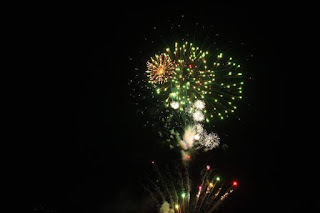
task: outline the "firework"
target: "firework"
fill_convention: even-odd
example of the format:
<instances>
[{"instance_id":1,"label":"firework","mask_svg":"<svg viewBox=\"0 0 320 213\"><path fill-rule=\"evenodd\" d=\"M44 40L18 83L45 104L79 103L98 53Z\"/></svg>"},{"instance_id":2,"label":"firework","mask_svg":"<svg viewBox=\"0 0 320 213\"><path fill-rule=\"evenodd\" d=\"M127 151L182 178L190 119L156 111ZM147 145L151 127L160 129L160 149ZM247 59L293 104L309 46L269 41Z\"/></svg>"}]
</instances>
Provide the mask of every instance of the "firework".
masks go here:
<instances>
[{"instance_id":1,"label":"firework","mask_svg":"<svg viewBox=\"0 0 320 213\"><path fill-rule=\"evenodd\" d=\"M194 107L197 109L203 110L205 108L205 104L204 101L200 100L196 100L194 104Z\"/></svg>"},{"instance_id":2,"label":"firework","mask_svg":"<svg viewBox=\"0 0 320 213\"><path fill-rule=\"evenodd\" d=\"M174 109L178 109L179 107L179 103L175 101L174 101L170 103L170 106Z\"/></svg>"},{"instance_id":3,"label":"firework","mask_svg":"<svg viewBox=\"0 0 320 213\"><path fill-rule=\"evenodd\" d=\"M166 140L172 141L176 134L182 134L188 125L192 125L197 122L203 122L211 126L211 122L227 118L230 114L235 112L237 108L236 104L238 100L242 99L242 91L244 83L240 65L231 57L227 57L216 49L212 50L209 46L204 50L189 42L175 42L171 46L164 48L162 52L151 57L144 68L145 72L137 68L136 79L129 82L130 85L135 85L131 94L140 107L138 110L142 115L149 111L148 123L153 127L157 125L161 128L167 128L168 132L161 131ZM172 129L174 132L173 138L171 135Z\"/></svg>"},{"instance_id":4,"label":"firework","mask_svg":"<svg viewBox=\"0 0 320 213\"><path fill-rule=\"evenodd\" d=\"M186 31L179 41L164 41L168 46L158 49L154 49L155 52L146 55L144 51L140 51L140 57L147 62L142 66L140 61L138 67L136 63L135 80L130 81L130 85L135 85L131 94L135 99L138 110L141 114L148 114L148 120L144 123L150 126L158 132L162 140L168 142L171 147L178 147L188 153L200 149L205 151L215 149L220 143L220 139L216 134L211 132L213 127L236 111L237 107L237 102L242 99L242 90L244 85L242 68L238 62L229 55L229 52L222 51L216 44L218 38L213 38L211 43L204 42L204 37L191 38ZM196 131L192 134L190 126L194 131L197 125L201 125L203 131ZM159 42L155 42L159 48ZM208 31L203 34L207 35Z\"/></svg>"},{"instance_id":5,"label":"firework","mask_svg":"<svg viewBox=\"0 0 320 213\"><path fill-rule=\"evenodd\" d=\"M212 149L217 147L217 145L218 147L220 143L220 139L219 137L216 133L212 133L206 134L206 133L201 137L204 139L200 140L199 140L199 144L203 145L201 146L203 147L207 150L212 150ZM200 139L200 137L198 138Z\"/></svg>"},{"instance_id":6,"label":"firework","mask_svg":"<svg viewBox=\"0 0 320 213\"><path fill-rule=\"evenodd\" d=\"M166 52L161 54L160 56L156 55L156 59L151 58L153 62L147 61L149 83L152 84L159 98L164 102L166 107L170 108L170 106L179 113L184 112L189 108L201 109L206 117L206 123L215 118L223 119L235 111L236 107L234 102L242 98L242 73L238 64L233 61L232 57L225 58L221 52L215 55L210 55L208 51L204 51L190 43L186 42L181 45L176 42L174 48L166 47ZM175 103L174 107L172 107L172 103ZM205 118L202 115L200 119ZM194 102L194 106L190 105Z\"/></svg>"},{"instance_id":7,"label":"firework","mask_svg":"<svg viewBox=\"0 0 320 213\"><path fill-rule=\"evenodd\" d=\"M200 181L198 185L194 184L189 175L188 168L184 167L178 168L174 174L167 170L163 175L157 166L158 165L152 164L155 172L155 179L150 181L150 187L146 188L154 200L155 208L160 209L160 212L174 212L185 213L196 212L200 213L203 212L207 213L214 212L218 207L238 186L238 182L234 181L230 183L225 182L221 177L216 174L212 168L208 165L200 172Z\"/></svg>"},{"instance_id":8,"label":"firework","mask_svg":"<svg viewBox=\"0 0 320 213\"><path fill-rule=\"evenodd\" d=\"M209 122L218 119L223 119L236 110L235 102L242 98L242 89L243 83L240 69L240 65L236 64L231 57L227 58L221 53L210 53L201 49L192 43L188 42L179 43L175 42L173 46L166 48L164 52L152 57L147 63L147 74L144 86L145 94L148 90L151 95L143 95L144 99L152 100L152 104L148 104L144 111L150 110L154 120L150 122L152 126L157 125L168 130L166 131L160 131L163 138L172 144L176 144L184 150L189 150L193 148L196 143L198 147L203 147L203 150L211 150L219 145L219 137L213 133L201 132L197 131L193 133L189 131L191 126L194 130L197 125L201 125L202 129L213 126Z\"/></svg>"},{"instance_id":9,"label":"firework","mask_svg":"<svg viewBox=\"0 0 320 213\"><path fill-rule=\"evenodd\" d=\"M193 115L193 120L197 122L200 122L204 120L204 113L203 115L202 111L198 110L194 112Z\"/></svg>"},{"instance_id":10,"label":"firework","mask_svg":"<svg viewBox=\"0 0 320 213\"><path fill-rule=\"evenodd\" d=\"M152 83L161 84L167 82L169 78L171 78L174 73L174 69L175 67L170 58L169 55L165 54L155 55L155 59L151 57L151 62L149 61L147 62L147 66L148 70L147 71L150 83L151 82Z\"/></svg>"},{"instance_id":11,"label":"firework","mask_svg":"<svg viewBox=\"0 0 320 213\"><path fill-rule=\"evenodd\" d=\"M187 150L193 147L194 142L195 138L194 140L196 134L195 129L190 126L188 127L187 127L184 133L183 138L180 143L183 150Z\"/></svg>"},{"instance_id":12,"label":"firework","mask_svg":"<svg viewBox=\"0 0 320 213\"><path fill-rule=\"evenodd\" d=\"M177 139L180 141L179 143L182 150L184 151L182 155L182 160L185 161L191 160L188 158L186 158L186 154L189 154L189 151L197 150L202 149L205 151L211 150L219 146L220 144L220 137L215 133L207 133L207 131L203 129L203 126L199 123L197 123L197 124L193 126L188 126L185 130L182 139Z\"/></svg>"}]
</instances>

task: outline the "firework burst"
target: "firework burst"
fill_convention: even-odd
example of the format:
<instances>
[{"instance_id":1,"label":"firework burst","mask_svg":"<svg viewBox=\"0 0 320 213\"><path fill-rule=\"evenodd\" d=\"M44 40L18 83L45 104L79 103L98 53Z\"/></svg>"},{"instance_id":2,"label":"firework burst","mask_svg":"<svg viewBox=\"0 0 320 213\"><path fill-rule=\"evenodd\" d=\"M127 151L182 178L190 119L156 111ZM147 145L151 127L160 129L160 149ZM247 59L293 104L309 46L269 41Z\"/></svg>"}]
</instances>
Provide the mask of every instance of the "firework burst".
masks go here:
<instances>
[{"instance_id":1,"label":"firework burst","mask_svg":"<svg viewBox=\"0 0 320 213\"><path fill-rule=\"evenodd\" d=\"M148 73L149 81L151 83L160 84L165 83L171 78L174 73L175 66L174 65L171 61L170 56L164 53L163 54L157 55L156 54L154 58L151 57L151 63L149 60L147 63L147 68L148 68L146 72Z\"/></svg>"}]
</instances>

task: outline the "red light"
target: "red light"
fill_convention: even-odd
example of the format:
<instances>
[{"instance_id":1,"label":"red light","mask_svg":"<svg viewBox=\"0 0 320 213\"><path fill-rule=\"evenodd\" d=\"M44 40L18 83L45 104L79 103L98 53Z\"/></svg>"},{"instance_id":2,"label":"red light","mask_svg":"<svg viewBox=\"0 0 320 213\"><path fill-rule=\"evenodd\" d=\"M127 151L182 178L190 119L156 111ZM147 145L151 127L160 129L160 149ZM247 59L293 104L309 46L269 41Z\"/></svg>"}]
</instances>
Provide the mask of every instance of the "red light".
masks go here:
<instances>
[{"instance_id":1,"label":"red light","mask_svg":"<svg viewBox=\"0 0 320 213\"><path fill-rule=\"evenodd\" d=\"M190 63L189 68L192 68L192 65Z\"/></svg>"},{"instance_id":2,"label":"red light","mask_svg":"<svg viewBox=\"0 0 320 213\"><path fill-rule=\"evenodd\" d=\"M233 181L232 185L234 186L238 186L238 182L237 181Z\"/></svg>"},{"instance_id":3,"label":"red light","mask_svg":"<svg viewBox=\"0 0 320 213\"><path fill-rule=\"evenodd\" d=\"M154 164L154 161L152 161L152 164Z\"/></svg>"}]
</instances>

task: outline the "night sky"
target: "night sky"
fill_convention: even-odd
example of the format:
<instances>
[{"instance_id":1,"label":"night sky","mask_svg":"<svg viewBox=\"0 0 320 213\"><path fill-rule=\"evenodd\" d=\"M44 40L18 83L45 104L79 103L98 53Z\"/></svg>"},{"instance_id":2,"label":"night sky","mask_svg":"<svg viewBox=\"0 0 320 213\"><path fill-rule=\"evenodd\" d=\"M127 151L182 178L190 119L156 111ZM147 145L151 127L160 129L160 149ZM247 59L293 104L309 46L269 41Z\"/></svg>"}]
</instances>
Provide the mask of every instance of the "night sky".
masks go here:
<instances>
[{"instance_id":1,"label":"night sky","mask_svg":"<svg viewBox=\"0 0 320 213\"><path fill-rule=\"evenodd\" d=\"M35 212L111 212L118 213L143 212L144 200L143 190L139 184L152 160L164 163L181 158L157 141L157 137L150 127L143 128L143 119L138 116L129 96L128 78L132 68L128 63L128 58L143 47L139 40L146 34L150 34L154 25L160 26L165 24L170 14L182 14L188 17L195 16L206 24L213 24L226 40L231 39L239 43L244 42L249 50L254 56L247 65L247 73L255 79L248 81L243 91L246 98L245 103L240 103L237 115L242 119L230 118L221 123L219 130L226 136L222 140L230 147L225 151L211 152L199 157L199 164L206 161L207 156L229 179L236 178L241 186L223 204L220 212L280 212L304 212L314 204L306 198L311 189L305 184L315 181L310 168L314 156L308 156L306 161L305 152L311 142L299 131L305 123L296 121L296 117L304 116L300 107L305 101L301 91L295 83L303 79L296 75L298 68L293 65L300 57L298 41L303 33L299 26L299 19L291 18L280 10L228 8L218 9L210 5L200 10L190 6L183 9L173 6L165 12L161 10L150 11L146 8L132 9L115 9L116 13L90 13L86 11L71 13L60 19L53 17L43 25L50 26L43 34L41 45L45 57L50 58L50 63L42 62L42 72L30 78L30 91L28 98L28 106L31 110L30 117L33 122L27 126L26 136L32 139L30 150L31 161L28 167L32 201L29 208Z\"/></svg>"}]
</instances>

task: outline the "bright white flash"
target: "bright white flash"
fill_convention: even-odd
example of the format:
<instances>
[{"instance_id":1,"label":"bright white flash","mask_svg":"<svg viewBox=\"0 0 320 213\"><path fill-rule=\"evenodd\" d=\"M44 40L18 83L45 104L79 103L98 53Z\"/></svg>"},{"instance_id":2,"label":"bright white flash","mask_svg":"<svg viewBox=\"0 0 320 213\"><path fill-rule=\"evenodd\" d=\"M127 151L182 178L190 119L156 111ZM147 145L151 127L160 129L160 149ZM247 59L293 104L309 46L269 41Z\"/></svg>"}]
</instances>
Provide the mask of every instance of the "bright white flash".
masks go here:
<instances>
[{"instance_id":1,"label":"bright white flash","mask_svg":"<svg viewBox=\"0 0 320 213\"><path fill-rule=\"evenodd\" d=\"M195 140L199 140L200 139L200 135L198 134L197 133L194 137Z\"/></svg>"},{"instance_id":2,"label":"bright white flash","mask_svg":"<svg viewBox=\"0 0 320 213\"><path fill-rule=\"evenodd\" d=\"M174 109L178 109L179 107L179 103L174 101L170 103L170 106Z\"/></svg>"}]
</instances>

